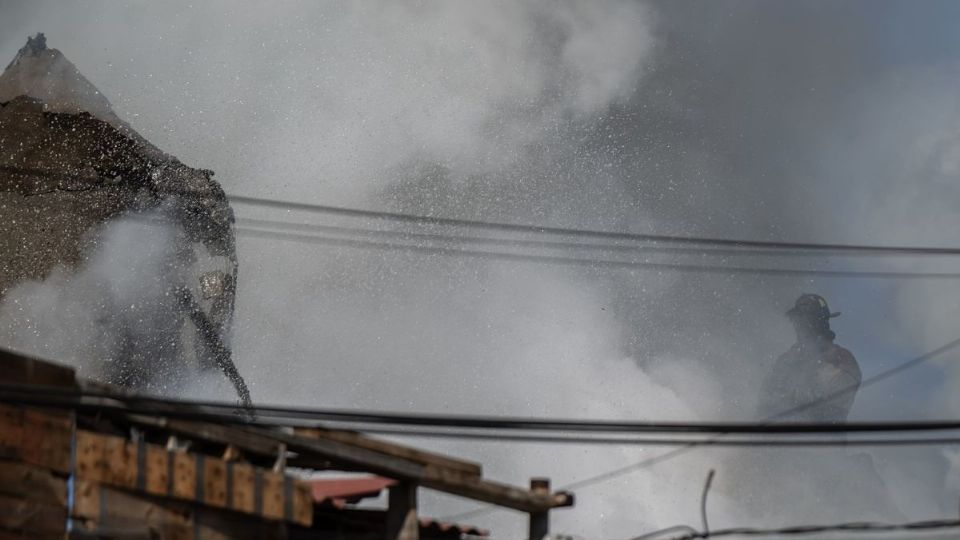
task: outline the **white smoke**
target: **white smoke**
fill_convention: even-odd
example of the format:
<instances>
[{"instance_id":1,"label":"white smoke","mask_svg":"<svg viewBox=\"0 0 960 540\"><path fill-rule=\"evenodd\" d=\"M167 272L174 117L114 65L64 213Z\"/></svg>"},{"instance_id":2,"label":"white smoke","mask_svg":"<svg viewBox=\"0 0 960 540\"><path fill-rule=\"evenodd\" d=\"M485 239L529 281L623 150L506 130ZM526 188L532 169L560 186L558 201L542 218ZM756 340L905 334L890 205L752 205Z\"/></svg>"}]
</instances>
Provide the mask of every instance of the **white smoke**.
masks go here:
<instances>
[{"instance_id":1,"label":"white smoke","mask_svg":"<svg viewBox=\"0 0 960 540\"><path fill-rule=\"evenodd\" d=\"M267 6L206 2L174 9L142 2L133 7L102 3L103 17L89 18L91 7L77 4L38 6L32 24L43 24L52 46L63 50L112 101L118 114L157 145L187 163L214 168L232 191L328 202L338 200L355 202L382 189L391 170L416 158L438 163L461 174L488 172L516 162L529 145L544 140L564 123L593 117L611 103L631 94L652 42L646 8L632 3L536 2L456 2L323 4L296 2ZM21 37L4 33L3 49L19 47Z\"/></svg>"},{"instance_id":2,"label":"white smoke","mask_svg":"<svg viewBox=\"0 0 960 540\"><path fill-rule=\"evenodd\" d=\"M189 373L170 364L169 356L178 350L181 320L175 290L186 282L189 270L178 259L182 242L174 229L157 223L157 215L144 214L137 219L119 219L91 232L85 243L94 246L77 268L56 267L44 281L25 281L8 290L0 307L0 340L5 346L44 358L52 358L75 366L81 376L117 383L131 382L121 380L123 359L134 355L148 361L144 390L151 393L166 394L177 390Z\"/></svg>"},{"instance_id":3,"label":"white smoke","mask_svg":"<svg viewBox=\"0 0 960 540\"><path fill-rule=\"evenodd\" d=\"M661 107L695 125L681 136L695 139L711 112L693 111L673 94L674 79L647 95L644 75L656 62L652 10L638 3L558 2L347 4L289 3L270 5L207 2L173 8L167 3L35 4L12 11L0 37L0 51L12 53L22 44L21 27L42 30L113 102L119 115L154 143L192 165L213 169L228 192L331 204L384 207L412 204L420 211L469 215L489 206L516 220L662 226L765 235L778 228L765 222L787 182L756 182L762 198L722 167L726 149L742 137L738 108L716 112L723 128L704 149L658 148L649 154L596 128L613 109L632 99L623 123L639 123L641 109ZM784 280L738 282L630 272L590 273L548 267L341 249L308 250L298 245L239 238L240 278L233 351L255 401L405 411L680 420L718 419L753 411L757 365L792 338L780 317L784 304L813 284ZM886 494L882 486L845 481L872 476L862 457L785 451L779 461L751 453L698 451L658 468L579 490L577 508L555 512L555 530L598 538L623 537L696 519L702 480L711 467L719 471L711 503L713 526L877 518L837 503L867 489ZM3 309L3 341L65 360L104 350L95 321L117 272L139 282L164 279L143 264L157 258L119 232L106 240L89 271L71 277L59 272L42 284L26 284L9 295ZM544 474L560 485L643 460L667 449L521 446L425 441L424 445L483 461L488 476L516 484ZM873 461L906 514L921 517L945 509L928 479L944 472L947 458L880 452ZM939 183L949 193L955 165L949 122L917 139L918 150L940 154ZM866 200L869 184L839 188L851 197L794 196L797 207ZM498 514L476 520L499 536L520 534L522 517ZM472 507L459 501L428 496L422 512L439 516ZM202 379L183 393L234 399L228 385ZM905 235L890 223L914 225L908 212L895 221L867 224ZM639 139L674 125L634 125ZM896 117L864 130L881 139ZM910 187L887 201L896 216ZM728 73L740 83L739 56L732 55ZM578 136L600 142L602 150L583 150ZM682 171L672 178L667 157L677 155ZM938 300L945 322L953 312L946 296ZM883 146L874 139L860 149L866 155ZM303 222L313 217L291 213L283 217ZM434 165L440 179L421 178ZM853 163L847 155L825 163ZM937 290L913 297L920 304ZM689 85L713 88L698 78ZM729 208L756 210L741 216Z\"/></svg>"}]
</instances>

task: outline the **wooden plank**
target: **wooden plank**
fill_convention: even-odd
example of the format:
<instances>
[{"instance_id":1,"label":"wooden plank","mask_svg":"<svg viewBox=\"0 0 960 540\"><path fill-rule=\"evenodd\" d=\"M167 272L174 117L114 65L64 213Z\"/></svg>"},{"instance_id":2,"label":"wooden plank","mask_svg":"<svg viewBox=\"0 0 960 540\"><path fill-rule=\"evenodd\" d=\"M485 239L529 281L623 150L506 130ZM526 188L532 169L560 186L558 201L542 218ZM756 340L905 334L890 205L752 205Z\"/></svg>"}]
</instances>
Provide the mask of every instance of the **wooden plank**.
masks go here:
<instances>
[{"instance_id":1,"label":"wooden plank","mask_svg":"<svg viewBox=\"0 0 960 540\"><path fill-rule=\"evenodd\" d=\"M172 496L182 499L194 500L196 498L197 478L196 455L185 452L175 452L173 455L173 485Z\"/></svg>"},{"instance_id":2,"label":"wooden plank","mask_svg":"<svg viewBox=\"0 0 960 540\"><path fill-rule=\"evenodd\" d=\"M68 472L70 457L69 452L73 424L71 414L62 411L40 410L11 405L0 404L0 457L25 461L62 472Z\"/></svg>"},{"instance_id":3,"label":"wooden plank","mask_svg":"<svg viewBox=\"0 0 960 540\"><path fill-rule=\"evenodd\" d=\"M0 528L15 531L19 531L43 534L50 534L54 533L65 534L67 513L66 507L49 504L38 501L32 501L0 494Z\"/></svg>"},{"instance_id":4,"label":"wooden plank","mask_svg":"<svg viewBox=\"0 0 960 540\"><path fill-rule=\"evenodd\" d=\"M572 505L574 501L572 494L560 492L552 494L533 493L525 489L483 480L470 474L436 465L423 465L409 460L363 448L359 448L333 440L308 438L260 428L244 428L248 431L285 443L290 450L299 453L314 454L322 458L363 467L366 471L401 480L411 480L431 489L526 512L534 512Z\"/></svg>"},{"instance_id":5,"label":"wooden plank","mask_svg":"<svg viewBox=\"0 0 960 540\"><path fill-rule=\"evenodd\" d=\"M170 466L169 462L172 458L170 453L165 448L155 445L148 444L146 447L146 459L145 484L144 488L146 492L155 495L167 495L170 490L171 485L170 481Z\"/></svg>"},{"instance_id":6,"label":"wooden plank","mask_svg":"<svg viewBox=\"0 0 960 540\"><path fill-rule=\"evenodd\" d=\"M124 415L124 419L135 425L167 431L201 441L233 446L249 454L264 457L275 458L277 454L279 445L276 441L253 436L237 428L217 424L153 417L135 414Z\"/></svg>"},{"instance_id":7,"label":"wooden plank","mask_svg":"<svg viewBox=\"0 0 960 540\"><path fill-rule=\"evenodd\" d=\"M255 478L255 468L247 464L234 464L231 468L231 473L233 479L229 507L236 510L251 514L257 511L256 497L257 493L257 482Z\"/></svg>"},{"instance_id":8,"label":"wooden plank","mask_svg":"<svg viewBox=\"0 0 960 540\"><path fill-rule=\"evenodd\" d=\"M21 457L25 462L50 468L59 472L68 473L70 469L73 423L70 416L27 409L24 413L22 440L22 453Z\"/></svg>"},{"instance_id":9,"label":"wooden plank","mask_svg":"<svg viewBox=\"0 0 960 540\"><path fill-rule=\"evenodd\" d=\"M318 439L301 437L265 428L249 428L242 428L252 436L258 436L268 440L285 443L289 450L301 454L306 454L344 464L369 472L393 478L406 479L416 479L422 476L425 466L412 461L344 443L327 439Z\"/></svg>"},{"instance_id":10,"label":"wooden plank","mask_svg":"<svg viewBox=\"0 0 960 540\"><path fill-rule=\"evenodd\" d=\"M535 493L516 487L486 480L455 479L436 474L435 470L425 475L422 481L423 486L443 492L525 512L538 512L560 507L572 506L574 502L574 495L564 492L557 492L550 494Z\"/></svg>"},{"instance_id":11,"label":"wooden plank","mask_svg":"<svg viewBox=\"0 0 960 540\"><path fill-rule=\"evenodd\" d=\"M121 437L100 434L84 430L78 430L76 437L76 461L75 470L78 477L92 481L99 482L121 487L132 488L137 487L138 465L135 445Z\"/></svg>"},{"instance_id":12,"label":"wooden plank","mask_svg":"<svg viewBox=\"0 0 960 540\"><path fill-rule=\"evenodd\" d=\"M227 484L228 484L226 463L222 460L210 458L204 460L204 467L202 480L203 484L203 502L209 505L222 508L226 507L227 499Z\"/></svg>"},{"instance_id":13,"label":"wooden plank","mask_svg":"<svg viewBox=\"0 0 960 540\"><path fill-rule=\"evenodd\" d=\"M138 494L130 493L104 485L81 480L76 485L75 503L72 516L79 521L78 526L89 534L111 537L111 532L123 531L123 538L178 540L279 540L283 537L283 525L276 522L269 522L252 515L245 516L241 514Z\"/></svg>"},{"instance_id":14,"label":"wooden plank","mask_svg":"<svg viewBox=\"0 0 960 540\"><path fill-rule=\"evenodd\" d=\"M100 511L101 501L99 489L99 484L83 479L76 479L73 486L73 502L70 511L70 516L74 518L81 518L98 519L100 515Z\"/></svg>"},{"instance_id":15,"label":"wooden plank","mask_svg":"<svg viewBox=\"0 0 960 540\"><path fill-rule=\"evenodd\" d=\"M528 536L529 540L543 540L549 533L549 511L531 512L528 518ZM537 493L548 494L550 491L550 483L549 479L543 478L533 478L530 483L531 491Z\"/></svg>"},{"instance_id":16,"label":"wooden plank","mask_svg":"<svg viewBox=\"0 0 960 540\"><path fill-rule=\"evenodd\" d=\"M7 495L23 499L43 502L57 506L67 506L67 484L65 479L56 476L48 470L16 462L0 461L0 494Z\"/></svg>"},{"instance_id":17,"label":"wooden plank","mask_svg":"<svg viewBox=\"0 0 960 540\"><path fill-rule=\"evenodd\" d=\"M564 493L544 494L480 479L462 468L454 469L438 465L426 465L364 447L357 447L347 443L323 438L307 438L269 429L248 427L232 429L223 433L232 435L242 431L247 443L267 447L275 447L280 443L285 444L290 450L301 454L348 464L378 474L397 479L416 481L428 488L527 512L535 512L574 504L572 495ZM196 495L196 479L195 456L179 453L175 457L174 497L193 499ZM234 492L232 496L233 507L248 512L254 511L257 503L254 494L252 474L243 479L244 469L237 465L234 469ZM83 447L78 436L78 468L82 461ZM246 489L239 487L245 483L251 487Z\"/></svg>"},{"instance_id":18,"label":"wooden plank","mask_svg":"<svg viewBox=\"0 0 960 540\"><path fill-rule=\"evenodd\" d=\"M159 537L168 540L190 540L194 539L188 507L174 504L153 504L143 499L85 480L78 480L75 485L74 503L71 514L75 521L75 527L92 536L112 537L112 532L124 531L123 538L146 539Z\"/></svg>"},{"instance_id":19,"label":"wooden plank","mask_svg":"<svg viewBox=\"0 0 960 540\"><path fill-rule=\"evenodd\" d=\"M417 507L417 485L411 482L401 482L389 488L388 503L384 533L384 540L419 540L419 523Z\"/></svg>"},{"instance_id":20,"label":"wooden plank","mask_svg":"<svg viewBox=\"0 0 960 540\"><path fill-rule=\"evenodd\" d=\"M291 521L300 524L312 524L313 517L314 503L310 485L306 482L297 480L294 484L293 495L293 515Z\"/></svg>"},{"instance_id":21,"label":"wooden plank","mask_svg":"<svg viewBox=\"0 0 960 540\"><path fill-rule=\"evenodd\" d=\"M324 438L379 452L385 454L409 460L425 465L430 465L457 471L469 476L479 477L482 473L482 468L478 463L456 459L446 456L421 450L384 440L364 435L353 431L341 430L331 430L315 428L296 428L295 433L300 436L310 438Z\"/></svg>"},{"instance_id":22,"label":"wooden plank","mask_svg":"<svg viewBox=\"0 0 960 540\"><path fill-rule=\"evenodd\" d=\"M284 480L282 474L271 472L263 472L261 481L262 505L262 515L267 518L277 520L283 520L285 516L284 507L285 503L284 490Z\"/></svg>"},{"instance_id":23,"label":"wooden plank","mask_svg":"<svg viewBox=\"0 0 960 540\"><path fill-rule=\"evenodd\" d=\"M201 422L182 421L134 414L124 414L124 419L141 426L168 430L192 438L226 445L231 444L249 453L264 456L276 456L280 444L293 440L299 441L298 451L311 453L314 463L323 463L334 462L345 465L348 470L360 470L389 475L403 475L413 477L419 475L423 468L422 464L369 449L329 439L320 439L297 437L266 428L245 428L224 426ZM290 451L294 449L287 444Z\"/></svg>"},{"instance_id":24,"label":"wooden plank","mask_svg":"<svg viewBox=\"0 0 960 540\"><path fill-rule=\"evenodd\" d=\"M111 436L103 436L104 441L103 450L103 476L100 481L111 485L133 489L137 487L138 467L136 445L124 438Z\"/></svg>"},{"instance_id":25,"label":"wooden plank","mask_svg":"<svg viewBox=\"0 0 960 540\"><path fill-rule=\"evenodd\" d=\"M75 474L80 478L101 481L106 477L105 469L109 467L109 463L104 460L105 446L105 436L84 430L77 430L76 439Z\"/></svg>"},{"instance_id":26,"label":"wooden plank","mask_svg":"<svg viewBox=\"0 0 960 540\"><path fill-rule=\"evenodd\" d=\"M45 361L4 349L0 349L0 383L7 384L18 384L43 385L61 387L73 387L76 381L74 369L58 364Z\"/></svg>"},{"instance_id":27,"label":"wooden plank","mask_svg":"<svg viewBox=\"0 0 960 540\"><path fill-rule=\"evenodd\" d=\"M81 430L77 430L75 477L85 481L191 502L196 502L218 508L230 508L244 513L262 515L275 520L288 520L308 527L312 520L312 502L308 487L301 481L290 477L288 481L282 474L244 464L226 462L216 457L187 452L169 452L160 446L144 443L134 443L123 438ZM140 463L138 449L142 445L144 471L139 470Z\"/></svg>"},{"instance_id":28,"label":"wooden plank","mask_svg":"<svg viewBox=\"0 0 960 540\"><path fill-rule=\"evenodd\" d=\"M15 459L19 457L21 446L23 430L23 410L19 408L6 405L0 404L0 457Z\"/></svg>"}]
</instances>

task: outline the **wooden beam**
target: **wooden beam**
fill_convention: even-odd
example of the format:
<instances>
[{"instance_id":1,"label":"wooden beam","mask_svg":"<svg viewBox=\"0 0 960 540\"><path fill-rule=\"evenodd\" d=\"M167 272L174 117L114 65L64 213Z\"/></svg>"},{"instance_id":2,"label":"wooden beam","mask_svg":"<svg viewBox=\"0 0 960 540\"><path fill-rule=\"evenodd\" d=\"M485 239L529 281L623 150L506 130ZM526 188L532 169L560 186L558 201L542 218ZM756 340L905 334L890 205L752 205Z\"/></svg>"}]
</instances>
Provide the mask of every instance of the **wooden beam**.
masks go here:
<instances>
[{"instance_id":1,"label":"wooden beam","mask_svg":"<svg viewBox=\"0 0 960 540\"><path fill-rule=\"evenodd\" d=\"M76 438L76 465L74 471L76 479L123 489L142 494L160 496L209 507L222 508L279 521L287 521L308 527L312 521L312 497L309 485L303 480L245 464L229 463L215 456L183 451L169 451L158 445L149 444L141 440L134 442L118 437L78 430Z\"/></svg>"},{"instance_id":2,"label":"wooden beam","mask_svg":"<svg viewBox=\"0 0 960 540\"><path fill-rule=\"evenodd\" d=\"M7 495L22 499L44 502L58 506L67 507L67 483L65 479L56 476L48 470L18 462L0 461L0 494Z\"/></svg>"},{"instance_id":3,"label":"wooden beam","mask_svg":"<svg viewBox=\"0 0 960 540\"><path fill-rule=\"evenodd\" d=\"M84 480L76 480L72 515L77 531L91 538L116 538L149 540L156 538L209 540L258 539L280 540L286 537L283 523L265 520L257 516L232 513L214 508L127 492L108 486Z\"/></svg>"},{"instance_id":4,"label":"wooden beam","mask_svg":"<svg viewBox=\"0 0 960 540\"><path fill-rule=\"evenodd\" d=\"M458 481L450 478L439 479L430 474L422 480L421 485L439 491L472 499L528 513L548 510L553 508L573 506L574 498L572 494L564 492L558 492L550 494L538 494L516 487L491 481L466 479Z\"/></svg>"},{"instance_id":5,"label":"wooden beam","mask_svg":"<svg viewBox=\"0 0 960 540\"><path fill-rule=\"evenodd\" d=\"M417 506L417 485L412 482L401 482L390 487L388 494L388 506L384 531L384 540L419 540L419 522Z\"/></svg>"},{"instance_id":6,"label":"wooden beam","mask_svg":"<svg viewBox=\"0 0 960 540\"><path fill-rule=\"evenodd\" d=\"M176 433L183 436L201 441L231 446L248 454L267 458L276 459L282 445L276 441L252 434L231 426L202 422L172 419L134 414L127 414L122 417L132 424L137 426Z\"/></svg>"},{"instance_id":7,"label":"wooden beam","mask_svg":"<svg viewBox=\"0 0 960 540\"><path fill-rule=\"evenodd\" d=\"M300 459L289 461L288 466L303 466L307 459L321 465L344 464L351 468L399 478L417 478L423 474L424 467L418 463L370 449L326 438L300 437L269 428L224 426L218 424L153 417L137 414L124 414L124 418L137 425L170 431L189 438L226 445L232 445L248 453L263 456L275 456L285 445L288 450L300 454Z\"/></svg>"},{"instance_id":8,"label":"wooden beam","mask_svg":"<svg viewBox=\"0 0 960 540\"><path fill-rule=\"evenodd\" d=\"M424 487L489 503L525 512L532 512L573 505L573 495L566 493L540 494L512 486L483 480L472 475L435 465L426 465L365 448L360 448L328 439L310 439L263 428L244 428L244 430L286 443L289 450L300 453L315 454L322 458L358 466L367 471L391 478L416 482Z\"/></svg>"},{"instance_id":9,"label":"wooden beam","mask_svg":"<svg viewBox=\"0 0 960 540\"><path fill-rule=\"evenodd\" d=\"M0 383L7 384L19 384L42 385L61 387L72 387L76 384L75 373L72 368L49 362L4 349L0 349L0 366L4 366L0 372Z\"/></svg>"},{"instance_id":10,"label":"wooden beam","mask_svg":"<svg viewBox=\"0 0 960 540\"><path fill-rule=\"evenodd\" d=\"M20 461L66 474L70 472L71 451L73 423L69 413L52 411L44 411L0 404L0 458Z\"/></svg>"},{"instance_id":11,"label":"wooden beam","mask_svg":"<svg viewBox=\"0 0 960 540\"><path fill-rule=\"evenodd\" d=\"M5 529L11 531L19 531L43 534L64 534L66 529L67 511L66 507L39 501L33 501L4 495L0 495L0 529Z\"/></svg>"},{"instance_id":12,"label":"wooden beam","mask_svg":"<svg viewBox=\"0 0 960 540\"><path fill-rule=\"evenodd\" d=\"M549 510L545 510L537 512L530 512L529 519L528 536L529 540L543 540L549 533ZM530 488L531 492L541 494L550 494L550 483L549 479L543 478L532 478L530 484Z\"/></svg>"},{"instance_id":13,"label":"wooden beam","mask_svg":"<svg viewBox=\"0 0 960 540\"><path fill-rule=\"evenodd\" d=\"M329 463L347 470L361 470L404 481L414 482L424 487L526 512L537 512L573 504L573 496L566 493L536 493L523 489L481 479L479 465L364 436L358 433L332 430L314 430L291 434L276 429L255 427L234 427L204 422L168 419L120 411L114 414L134 424L180 434L186 437L226 445L232 445L252 455L277 457L282 451L282 444L298 456L289 462L290 467L309 463L324 467ZM46 373L40 363L31 367L23 367L22 373ZM162 415L164 410L193 411L191 407L170 405L157 410ZM54 374L59 373L63 381L72 380L72 371L66 376L63 371L52 370ZM0 458L4 455L3 430L0 430ZM93 384L94 388L116 389ZM58 455L63 453L59 444L56 448ZM124 461L128 458L128 454L119 454Z\"/></svg>"},{"instance_id":14,"label":"wooden beam","mask_svg":"<svg viewBox=\"0 0 960 540\"><path fill-rule=\"evenodd\" d=\"M356 447L349 444L327 439L318 439L302 437L264 428L241 428L252 436L261 436L268 440L272 440L286 444L289 450L301 454L313 454L323 459L358 467L369 472L393 478L415 480L423 476L426 467L418 463L365 448Z\"/></svg>"},{"instance_id":15,"label":"wooden beam","mask_svg":"<svg viewBox=\"0 0 960 540\"><path fill-rule=\"evenodd\" d=\"M335 461L348 461L363 466L369 471L400 480L414 481L428 488L526 512L540 511L558 507L571 506L574 500L572 495L566 493L542 494L503 484L484 480L458 470L452 470L436 465L423 465L389 455L380 454L364 448L355 448L352 456L346 444L347 455L342 455L343 447L335 441L319 439L308 439L278 432L268 432L270 436L287 443L289 450L300 452L315 452ZM328 452L331 446L339 448L337 455Z\"/></svg>"},{"instance_id":16,"label":"wooden beam","mask_svg":"<svg viewBox=\"0 0 960 540\"><path fill-rule=\"evenodd\" d=\"M478 477L482 474L482 468L478 463L456 459L438 454L417 449L392 442L368 436L354 431L313 428L295 428L295 435L310 438L323 438L349 444L355 446L406 459L425 465L430 465L461 472L466 475Z\"/></svg>"}]
</instances>

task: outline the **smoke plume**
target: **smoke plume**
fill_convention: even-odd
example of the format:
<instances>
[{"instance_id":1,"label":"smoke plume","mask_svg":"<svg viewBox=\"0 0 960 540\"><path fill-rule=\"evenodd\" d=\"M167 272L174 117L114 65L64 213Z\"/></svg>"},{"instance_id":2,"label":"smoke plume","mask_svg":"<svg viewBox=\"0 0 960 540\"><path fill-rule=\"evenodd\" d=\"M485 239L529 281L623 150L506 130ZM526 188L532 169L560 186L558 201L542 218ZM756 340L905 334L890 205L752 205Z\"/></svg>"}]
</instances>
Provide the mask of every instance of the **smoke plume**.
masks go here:
<instances>
[{"instance_id":1,"label":"smoke plume","mask_svg":"<svg viewBox=\"0 0 960 540\"><path fill-rule=\"evenodd\" d=\"M228 193L425 214L615 230L778 240L951 244L958 168L956 85L957 47L945 22L957 16L948 4L929 3L913 12L896 2L533 2L316 5L118 3L2 3L0 54L11 58L28 31L41 30L109 97L119 115L149 140L192 166L214 169ZM271 242L239 235L240 276L233 349L256 402L389 410L622 419L705 420L753 418L758 382L793 336L781 314L800 292L821 292L844 314L833 327L868 375L949 340L957 303L940 282L931 285L788 278L752 278L562 267ZM957 457L934 450L903 449L864 452L759 450L750 453L704 450L579 491L576 509L555 512L554 530L595 538L628 537L659 527L697 522L700 489L709 468L719 471L710 501L712 527L952 516L958 485L944 481ZM116 233L85 273L24 285L4 303L3 343L22 344L31 333L47 355L68 359L76 349L96 355L109 335L93 325L106 282L92 278L104 266L137 284L162 266L147 252L131 270L108 254L138 255L121 249L125 233ZM663 447L602 448L417 441L422 444L484 462L486 475L515 484L545 474L559 486L661 454ZM861 419L949 416L959 405L952 393L960 372L935 366L860 392L852 416ZM894 264L928 268L930 262L750 259L748 263L870 268ZM328 217L237 206L237 215L329 224ZM522 531L522 516L500 513L477 519L502 537ZM460 500L430 496L423 513L442 516L468 508ZM231 398L229 387L201 382L185 392ZM725 262L687 256L686 262Z\"/></svg>"}]
</instances>

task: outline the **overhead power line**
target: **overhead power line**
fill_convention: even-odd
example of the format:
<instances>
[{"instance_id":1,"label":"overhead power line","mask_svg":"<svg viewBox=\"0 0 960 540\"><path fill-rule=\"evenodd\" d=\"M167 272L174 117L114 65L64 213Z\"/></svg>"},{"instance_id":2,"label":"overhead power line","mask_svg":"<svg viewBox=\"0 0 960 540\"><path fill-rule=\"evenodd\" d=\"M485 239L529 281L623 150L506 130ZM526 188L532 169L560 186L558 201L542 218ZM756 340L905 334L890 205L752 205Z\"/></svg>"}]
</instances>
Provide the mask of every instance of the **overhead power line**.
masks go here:
<instances>
[{"instance_id":1,"label":"overhead power line","mask_svg":"<svg viewBox=\"0 0 960 540\"><path fill-rule=\"evenodd\" d=\"M816 276L829 278L916 279L960 279L960 273L940 273L904 271L870 271L756 267L623 260L582 258L560 255L546 255L510 252L499 252L453 247L420 245L326 236L315 234L302 234L247 227L236 227L237 232L245 236L277 240L365 249L402 250L442 256L454 256L545 264L627 269L642 269L667 272L698 273L724 275L758 275L792 277L799 276Z\"/></svg>"},{"instance_id":2,"label":"overhead power line","mask_svg":"<svg viewBox=\"0 0 960 540\"><path fill-rule=\"evenodd\" d=\"M387 433L385 428L368 426L393 426L456 429L458 434L478 430L596 434L612 433L636 435L763 435L909 433L944 431L960 431L960 421L881 422L841 423L744 423L630 422L595 420L549 419L526 417L471 416L427 414L400 414L374 411L255 405L249 410L261 421L281 425L285 422L301 425L308 423L328 422L359 426L362 431ZM104 405L117 404L150 408L158 414L182 414L213 418L227 417L233 423L250 423L249 418L235 415L236 405L219 401L174 399L126 394L110 391L53 388L44 386L0 384L0 395L4 399L32 400L40 405L89 404L83 400L97 399ZM689 442L682 439L669 439L674 445ZM422 432L426 436L435 432Z\"/></svg>"},{"instance_id":3,"label":"overhead power line","mask_svg":"<svg viewBox=\"0 0 960 540\"><path fill-rule=\"evenodd\" d=\"M82 413L102 415L158 415L176 419L215 422L231 425L254 425L262 427L318 427L329 428L301 415L285 416L273 415L263 409L255 410L242 409L242 415L235 405L141 397L107 392L80 392L57 388L11 385L1 385L0 390L0 401L28 406L70 408ZM599 437L588 434L547 435L540 433L513 433L495 432L420 430L361 427L360 432L368 434L401 436L454 438L464 440L482 440L513 443L523 442L552 444L670 446L765 447L773 448L794 447L857 447L953 445L960 445L960 436L942 437L905 437L887 438L837 437L803 438L783 437L783 433L767 433L749 438L704 437L699 433L695 438L674 436L670 438L632 437Z\"/></svg>"},{"instance_id":4,"label":"overhead power line","mask_svg":"<svg viewBox=\"0 0 960 540\"><path fill-rule=\"evenodd\" d=\"M766 424L810 409L848 393L871 386L915 367L960 346L960 337L939 347L861 381L859 386L853 385L823 397L779 413L764 419ZM566 484L557 489L574 490L595 485L639 470L648 469L686 454L703 445L687 444L658 455L624 466L613 469ZM482 516L497 511L496 507L486 506L444 517L445 520L454 521ZM721 433L717 438L724 437Z\"/></svg>"},{"instance_id":5,"label":"overhead power line","mask_svg":"<svg viewBox=\"0 0 960 540\"><path fill-rule=\"evenodd\" d=\"M360 427L358 431L371 435L382 435L400 437L433 438L464 440L478 440L490 442L580 445L647 446L682 446L686 445L728 447L778 448L791 447L871 447L894 446L948 446L960 444L960 436L953 437L856 438L842 437L820 438L808 438L760 437L734 439L726 437L696 438L604 437L577 435L567 435L520 434L497 432L482 433L463 431L415 430Z\"/></svg>"},{"instance_id":6,"label":"overhead power line","mask_svg":"<svg viewBox=\"0 0 960 540\"><path fill-rule=\"evenodd\" d=\"M536 225L518 224L418 215L291 202L236 195L229 195L229 201L238 203L287 210L295 210L330 215L431 225L466 227L507 232L546 234L643 242L657 242L679 244L708 245L741 248L758 248L778 250L802 250L924 255L960 255L960 248L946 247L889 246L829 243L787 242L698 237L618 232Z\"/></svg>"},{"instance_id":7,"label":"overhead power line","mask_svg":"<svg viewBox=\"0 0 960 540\"><path fill-rule=\"evenodd\" d=\"M707 246L670 245L616 241L611 242L547 240L441 233L422 233L403 230L390 230L310 223L296 223L290 221L239 217L235 219L239 228L255 228L290 232L330 234L418 242L441 242L445 243L490 245L499 247L553 249L652 254L657 253L676 254L706 257L767 257L773 255L780 257L822 257L829 254L823 251L797 250L773 250L758 248L730 248ZM891 253L868 251L840 252L843 256L885 256Z\"/></svg>"},{"instance_id":8,"label":"overhead power line","mask_svg":"<svg viewBox=\"0 0 960 540\"><path fill-rule=\"evenodd\" d=\"M693 450L697 446L684 446L663 454L603 473L576 481L566 485L561 489L576 489L593 485L642 469L652 467ZM859 389L863 389L923 363L948 351L960 347L960 337L938 348L861 381ZM805 411L841 396L848 392L857 391L857 387L851 386L823 397L779 413L765 419L765 422L773 421Z\"/></svg>"}]
</instances>

